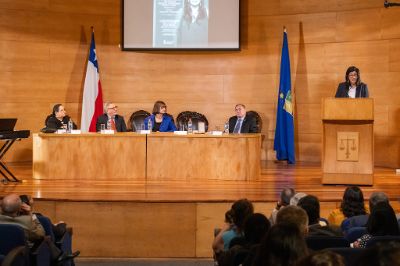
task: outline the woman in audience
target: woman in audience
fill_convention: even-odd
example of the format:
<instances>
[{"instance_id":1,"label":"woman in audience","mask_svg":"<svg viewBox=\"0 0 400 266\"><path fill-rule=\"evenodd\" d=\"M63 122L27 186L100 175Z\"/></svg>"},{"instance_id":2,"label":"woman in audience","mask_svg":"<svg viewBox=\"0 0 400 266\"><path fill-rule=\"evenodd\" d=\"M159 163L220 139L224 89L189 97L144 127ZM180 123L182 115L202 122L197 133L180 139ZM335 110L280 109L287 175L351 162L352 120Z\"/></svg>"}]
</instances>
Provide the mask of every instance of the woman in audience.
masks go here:
<instances>
[{"instance_id":1,"label":"woman in audience","mask_svg":"<svg viewBox=\"0 0 400 266\"><path fill-rule=\"evenodd\" d=\"M70 117L68 116L64 107L62 104L57 104L53 106L52 114L48 115L45 121L45 125L47 128L54 129L66 129L67 125L70 120ZM75 123L73 123L73 129L76 129L77 127Z\"/></svg>"},{"instance_id":2,"label":"woman in audience","mask_svg":"<svg viewBox=\"0 0 400 266\"><path fill-rule=\"evenodd\" d=\"M233 238L243 236L243 231L245 222L248 217L254 213L254 209L252 203L246 199L241 199L235 202L234 202L231 208L231 212L233 224L230 223L226 223L219 233L215 237L213 242L212 247L216 255L221 252L229 249L230 242Z\"/></svg>"},{"instance_id":3,"label":"woman in audience","mask_svg":"<svg viewBox=\"0 0 400 266\"><path fill-rule=\"evenodd\" d=\"M262 241L256 256L252 264L254 266L274 265L275 266L285 265L287 266L296 265L297 261L308 254L307 246L303 234L296 225L288 223L280 223L282 224L277 224L271 227L266 236Z\"/></svg>"},{"instance_id":4,"label":"woman in audience","mask_svg":"<svg viewBox=\"0 0 400 266\"><path fill-rule=\"evenodd\" d=\"M175 126L174 122L171 116L167 114L167 107L164 101L156 101L153 108L152 115L151 115L144 120L144 125L146 130L149 130L149 119L151 122L151 127L152 131L157 132L172 132L177 130Z\"/></svg>"},{"instance_id":5,"label":"woman in audience","mask_svg":"<svg viewBox=\"0 0 400 266\"><path fill-rule=\"evenodd\" d=\"M300 260L298 264L295 266L345 266L345 262L343 257L340 255L334 252L327 250L322 250L313 253L307 256Z\"/></svg>"},{"instance_id":6,"label":"woman in audience","mask_svg":"<svg viewBox=\"0 0 400 266\"><path fill-rule=\"evenodd\" d=\"M399 235L399 226L393 208L386 202L380 202L374 207L370 216L367 223L367 234L363 235L359 240L354 242L353 247L365 248L368 241L374 236L385 236L389 235L391 236L395 236Z\"/></svg>"},{"instance_id":7,"label":"woman in audience","mask_svg":"<svg viewBox=\"0 0 400 266\"><path fill-rule=\"evenodd\" d=\"M353 186L346 188L340 208L336 209L329 215L328 220L330 225L340 226L344 219L359 215L363 215L367 213L367 208L364 203L364 199L363 194L360 188L356 186Z\"/></svg>"}]
</instances>

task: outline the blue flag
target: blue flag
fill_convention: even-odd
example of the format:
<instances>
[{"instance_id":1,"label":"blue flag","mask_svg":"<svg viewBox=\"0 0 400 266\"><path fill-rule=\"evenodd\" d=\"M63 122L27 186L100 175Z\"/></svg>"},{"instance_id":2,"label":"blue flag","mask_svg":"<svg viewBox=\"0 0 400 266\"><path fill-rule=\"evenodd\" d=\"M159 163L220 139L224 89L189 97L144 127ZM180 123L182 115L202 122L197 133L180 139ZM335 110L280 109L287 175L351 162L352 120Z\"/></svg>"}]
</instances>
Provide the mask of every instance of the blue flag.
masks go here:
<instances>
[{"instance_id":1,"label":"blue flag","mask_svg":"<svg viewBox=\"0 0 400 266\"><path fill-rule=\"evenodd\" d=\"M291 164L295 163L294 131L294 127L293 106L291 88L291 79L290 62L287 35L286 30L284 31L283 40L281 61L280 74L280 81L278 97L278 102L276 124L274 144L274 149L276 153L277 160L287 160Z\"/></svg>"}]
</instances>

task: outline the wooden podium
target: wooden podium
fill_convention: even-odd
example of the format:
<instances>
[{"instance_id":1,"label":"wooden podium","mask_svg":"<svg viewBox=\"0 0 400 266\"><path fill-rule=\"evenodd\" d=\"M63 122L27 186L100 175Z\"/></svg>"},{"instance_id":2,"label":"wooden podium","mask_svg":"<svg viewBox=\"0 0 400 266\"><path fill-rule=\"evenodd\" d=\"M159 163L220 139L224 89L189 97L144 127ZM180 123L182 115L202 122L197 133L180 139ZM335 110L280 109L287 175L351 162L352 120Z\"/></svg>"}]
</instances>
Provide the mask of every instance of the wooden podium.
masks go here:
<instances>
[{"instance_id":1,"label":"wooden podium","mask_svg":"<svg viewBox=\"0 0 400 266\"><path fill-rule=\"evenodd\" d=\"M374 156L373 150L374 144L373 132L374 110L374 104L373 99L367 98L359 98L355 99L343 98L324 98L322 104L323 136L322 165L322 170L323 174L322 181L323 184L343 184L366 185L373 185L373 178Z\"/></svg>"}]
</instances>

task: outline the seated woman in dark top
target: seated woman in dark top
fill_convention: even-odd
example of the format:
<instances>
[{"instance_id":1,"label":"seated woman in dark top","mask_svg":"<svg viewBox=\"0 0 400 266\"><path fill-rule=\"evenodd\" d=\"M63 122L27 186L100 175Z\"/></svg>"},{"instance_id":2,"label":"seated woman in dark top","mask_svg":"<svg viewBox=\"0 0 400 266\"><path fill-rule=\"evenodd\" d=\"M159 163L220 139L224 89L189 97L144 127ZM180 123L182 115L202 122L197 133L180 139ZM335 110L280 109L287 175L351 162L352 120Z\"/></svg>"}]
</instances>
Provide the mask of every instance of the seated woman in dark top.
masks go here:
<instances>
[{"instance_id":1,"label":"seated woman in dark top","mask_svg":"<svg viewBox=\"0 0 400 266\"><path fill-rule=\"evenodd\" d=\"M169 116L166 112L167 108L166 104L162 101L157 101L154 105L152 115L148 116L150 117L145 118L144 123L145 129L148 130L149 120L151 121L151 126L152 131L167 132L172 132L177 130L173 120L171 116Z\"/></svg>"},{"instance_id":2,"label":"seated woman in dark top","mask_svg":"<svg viewBox=\"0 0 400 266\"><path fill-rule=\"evenodd\" d=\"M63 105L61 104L55 104L53 108L53 113L46 117L45 124L47 128L56 129L66 129L68 123L70 119L70 117L66 115L66 111ZM75 123L73 123L73 129L77 129L77 127Z\"/></svg>"},{"instance_id":3,"label":"seated woman in dark top","mask_svg":"<svg viewBox=\"0 0 400 266\"><path fill-rule=\"evenodd\" d=\"M358 68L354 66L351 66L347 69L345 77L345 82L340 83L337 90L335 97L338 98L368 98L369 94L367 84L361 82L360 72Z\"/></svg>"}]
</instances>

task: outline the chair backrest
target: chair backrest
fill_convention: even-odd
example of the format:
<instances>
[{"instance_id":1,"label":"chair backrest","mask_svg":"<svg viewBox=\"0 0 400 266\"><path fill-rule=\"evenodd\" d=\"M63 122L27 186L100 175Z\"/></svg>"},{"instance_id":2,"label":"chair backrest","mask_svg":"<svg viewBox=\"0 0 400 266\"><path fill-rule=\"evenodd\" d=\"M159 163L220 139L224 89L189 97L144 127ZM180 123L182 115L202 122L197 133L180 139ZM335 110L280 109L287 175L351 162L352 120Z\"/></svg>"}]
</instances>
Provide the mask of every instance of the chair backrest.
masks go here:
<instances>
[{"instance_id":1,"label":"chair backrest","mask_svg":"<svg viewBox=\"0 0 400 266\"><path fill-rule=\"evenodd\" d=\"M20 246L24 246L26 245L24 229L21 226L12 224L0 224L0 254L7 254L13 249L16 247Z\"/></svg>"},{"instance_id":2,"label":"chair backrest","mask_svg":"<svg viewBox=\"0 0 400 266\"><path fill-rule=\"evenodd\" d=\"M396 242L400 242L400 237L399 235L395 236L391 236L390 235L386 236L375 236L371 238L371 239L367 241L366 246L367 248L376 245L377 243L386 242L390 242L394 241Z\"/></svg>"},{"instance_id":3,"label":"chair backrest","mask_svg":"<svg viewBox=\"0 0 400 266\"><path fill-rule=\"evenodd\" d=\"M258 113L259 112L254 111L250 110L252 111L247 111L246 114L251 116L255 117L258 130L257 134L258 133L260 133L262 129L262 125L263 125L261 117Z\"/></svg>"},{"instance_id":4,"label":"chair backrest","mask_svg":"<svg viewBox=\"0 0 400 266\"><path fill-rule=\"evenodd\" d=\"M308 247L313 250L321 250L326 248L343 247L348 247L350 246L350 242L346 239L343 237L323 236L310 236L306 237L306 242Z\"/></svg>"},{"instance_id":5,"label":"chair backrest","mask_svg":"<svg viewBox=\"0 0 400 266\"><path fill-rule=\"evenodd\" d=\"M329 248L327 249L338 254L342 256L345 260L345 265L347 266L349 266L356 265L354 264L360 255L361 254L366 250L361 248L356 248L345 247L341 248Z\"/></svg>"},{"instance_id":6,"label":"chair backrest","mask_svg":"<svg viewBox=\"0 0 400 266\"><path fill-rule=\"evenodd\" d=\"M149 116L150 116L150 113L144 110L139 110L134 112L133 112L129 119L128 124L128 131L132 131L135 132L139 130L141 130L141 125L143 124L144 126L144 119Z\"/></svg>"},{"instance_id":7,"label":"chair backrest","mask_svg":"<svg viewBox=\"0 0 400 266\"><path fill-rule=\"evenodd\" d=\"M29 251L27 247L25 246L18 246L13 249L0 261L0 265L5 266L22 266L29 265Z\"/></svg>"},{"instance_id":8,"label":"chair backrest","mask_svg":"<svg viewBox=\"0 0 400 266\"><path fill-rule=\"evenodd\" d=\"M189 119L191 119L192 120L193 130L198 130L198 122L204 122L205 126L205 130L207 133L208 129L208 125L209 125L207 118L202 114L197 112L191 111L184 111L180 113L179 113L176 120L176 125L178 129L179 130L183 129L186 130Z\"/></svg>"},{"instance_id":9,"label":"chair backrest","mask_svg":"<svg viewBox=\"0 0 400 266\"><path fill-rule=\"evenodd\" d=\"M54 233L52 229L52 224L49 218L46 217L41 215L37 215L37 217L40 223L44 229L46 235L50 236L51 239L54 243L55 239Z\"/></svg>"}]
</instances>

